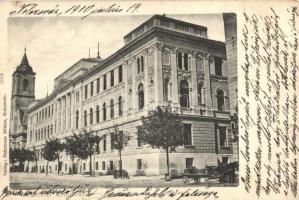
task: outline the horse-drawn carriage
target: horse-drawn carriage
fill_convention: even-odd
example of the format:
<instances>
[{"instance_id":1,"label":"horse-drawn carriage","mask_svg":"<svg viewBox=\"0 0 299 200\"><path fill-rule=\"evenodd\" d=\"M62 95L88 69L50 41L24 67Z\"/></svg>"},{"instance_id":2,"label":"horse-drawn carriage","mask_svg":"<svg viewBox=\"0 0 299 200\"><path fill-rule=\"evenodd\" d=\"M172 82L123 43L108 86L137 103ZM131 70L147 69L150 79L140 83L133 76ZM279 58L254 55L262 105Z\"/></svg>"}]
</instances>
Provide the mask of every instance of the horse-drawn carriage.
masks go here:
<instances>
[{"instance_id":1,"label":"horse-drawn carriage","mask_svg":"<svg viewBox=\"0 0 299 200\"><path fill-rule=\"evenodd\" d=\"M120 171L122 170L114 170L113 172L113 176L115 179L120 178L124 178L129 179L129 175L127 171L125 170Z\"/></svg>"},{"instance_id":2,"label":"horse-drawn carriage","mask_svg":"<svg viewBox=\"0 0 299 200\"><path fill-rule=\"evenodd\" d=\"M199 183L213 183L211 182L220 183L234 183L236 178L235 179L236 175L235 173L238 167L238 163L236 162L231 162L233 163L225 164L222 163L218 166L206 166L206 168L202 169L198 169L194 167L193 167L189 169L185 169L183 175L182 173L184 183L185 183L189 184L192 179L196 184Z\"/></svg>"}]
</instances>

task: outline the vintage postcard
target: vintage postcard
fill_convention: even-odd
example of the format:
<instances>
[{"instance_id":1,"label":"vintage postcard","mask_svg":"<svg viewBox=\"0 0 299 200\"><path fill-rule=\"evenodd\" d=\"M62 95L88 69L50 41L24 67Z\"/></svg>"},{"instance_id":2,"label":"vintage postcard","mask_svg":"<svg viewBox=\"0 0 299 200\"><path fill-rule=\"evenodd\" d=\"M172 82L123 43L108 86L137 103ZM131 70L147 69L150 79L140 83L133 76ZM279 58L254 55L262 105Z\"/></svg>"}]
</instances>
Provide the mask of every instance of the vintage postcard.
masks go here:
<instances>
[{"instance_id":1,"label":"vintage postcard","mask_svg":"<svg viewBox=\"0 0 299 200\"><path fill-rule=\"evenodd\" d=\"M289 200L298 199L298 118L298 24L299 11L297 1L113 1L37 1L5 1L0 3L0 43L1 47L0 68L0 199L146 199L222 199L226 200L253 199Z\"/></svg>"}]
</instances>

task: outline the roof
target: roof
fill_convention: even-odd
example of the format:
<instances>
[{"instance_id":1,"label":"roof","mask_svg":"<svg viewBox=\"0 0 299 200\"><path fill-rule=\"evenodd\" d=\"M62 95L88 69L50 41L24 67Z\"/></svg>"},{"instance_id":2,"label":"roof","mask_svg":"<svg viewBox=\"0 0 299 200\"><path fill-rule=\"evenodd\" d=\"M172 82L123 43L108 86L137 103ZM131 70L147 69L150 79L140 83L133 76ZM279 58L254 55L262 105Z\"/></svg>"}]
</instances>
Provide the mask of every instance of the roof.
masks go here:
<instances>
[{"instance_id":1,"label":"roof","mask_svg":"<svg viewBox=\"0 0 299 200\"><path fill-rule=\"evenodd\" d=\"M159 15L157 14L155 15L150 18L134 29L125 35L124 37L126 37L136 31L136 30L144 25L155 18L168 20L169 21L173 22L177 22L185 24L189 26L190 26L201 29L206 30L207 30L207 27L199 25L184 21L175 19L173 18L167 17L164 15Z\"/></svg>"},{"instance_id":2,"label":"roof","mask_svg":"<svg viewBox=\"0 0 299 200\"><path fill-rule=\"evenodd\" d=\"M18 65L16 71L15 70L14 74L17 73L28 74L35 75L35 73L34 73L32 68L29 64L28 59L26 53L27 52L25 52L21 61L20 65Z\"/></svg>"},{"instance_id":3,"label":"roof","mask_svg":"<svg viewBox=\"0 0 299 200\"><path fill-rule=\"evenodd\" d=\"M103 60L102 58L98 57L94 58L82 58L75 63L70 67L68 68L63 72L58 75L55 79L56 80L58 79L63 75L69 72L78 66L78 64L82 63L83 62L91 63L95 63L97 64L102 62Z\"/></svg>"}]
</instances>

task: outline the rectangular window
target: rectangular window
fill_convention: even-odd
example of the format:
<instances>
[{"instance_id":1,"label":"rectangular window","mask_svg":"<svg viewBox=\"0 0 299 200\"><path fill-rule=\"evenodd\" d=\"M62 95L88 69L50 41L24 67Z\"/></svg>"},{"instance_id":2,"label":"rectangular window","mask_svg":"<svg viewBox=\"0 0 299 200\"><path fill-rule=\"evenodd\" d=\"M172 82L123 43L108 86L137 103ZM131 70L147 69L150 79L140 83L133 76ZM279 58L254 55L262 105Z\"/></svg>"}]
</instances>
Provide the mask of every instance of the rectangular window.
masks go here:
<instances>
[{"instance_id":1,"label":"rectangular window","mask_svg":"<svg viewBox=\"0 0 299 200\"><path fill-rule=\"evenodd\" d=\"M113 162L114 161L109 161L109 169L112 170L114 169Z\"/></svg>"},{"instance_id":2,"label":"rectangular window","mask_svg":"<svg viewBox=\"0 0 299 200\"><path fill-rule=\"evenodd\" d=\"M177 56L178 66L179 69L182 69L182 52L178 52Z\"/></svg>"},{"instance_id":3,"label":"rectangular window","mask_svg":"<svg viewBox=\"0 0 299 200\"><path fill-rule=\"evenodd\" d=\"M140 59L141 59L140 61L141 63L140 62L141 68L141 72L144 72L144 57L142 55Z\"/></svg>"},{"instance_id":4,"label":"rectangular window","mask_svg":"<svg viewBox=\"0 0 299 200\"><path fill-rule=\"evenodd\" d=\"M186 167L187 169L191 169L193 166L193 158L186 158Z\"/></svg>"},{"instance_id":5,"label":"rectangular window","mask_svg":"<svg viewBox=\"0 0 299 200\"><path fill-rule=\"evenodd\" d=\"M100 78L97 78L96 81L96 92L99 93L100 91Z\"/></svg>"},{"instance_id":6,"label":"rectangular window","mask_svg":"<svg viewBox=\"0 0 299 200\"><path fill-rule=\"evenodd\" d=\"M103 90L106 90L107 88L107 82L106 84L107 80L106 73L103 77Z\"/></svg>"},{"instance_id":7,"label":"rectangular window","mask_svg":"<svg viewBox=\"0 0 299 200\"><path fill-rule=\"evenodd\" d=\"M114 70L113 70L111 71L110 72L110 79L111 87L115 86L114 85Z\"/></svg>"},{"instance_id":8,"label":"rectangular window","mask_svg":"<svg viewBox=\"0 0 299 200\"><path fill-rule=\"evenodd\" d=\"M140 60L141 59L137 58L137 74L141 73L140 72Z\"/></svg>"},{"instance_id":9,"label":"rectangular window","mask_svg":"<svg viewBox=\"0 0 299 200\"><path fill-rule=\"evenodd\" d=\"M216 56L214 60L215 62L215 75L222 76L222 59L217 57Z\"/></svg>"},{"instance_id":10,"label":"rectangular window","mask_svg":"<svg viewBox=\"0 0 299 200\"><path fill-rule=\"evenodd\" d=\"M102 161L102 170L105 170L106 166L105 161Z\"/></svg>"},{"instance_id":11,"label":"rectangular window","mask_svg":"<svg viewBox=\"0 0 299 200\"><path fill-rule=\"evenodd\" d=\"M67 173L67 164L65 164L65 170Z\"/></svg>"},{"instance_id":12,"label":"rectangular window","mask_svg":"<svg viewBox=\"0 0 299 200\"><path fill-rule=\"evenodd\" d=\"M111 140L111 150L115 149L114 148L114 141L115 137L114 139L114 133L113 132L109 135L111 136L110 140L111 138L110 142Z\"/></svg>"},{"instance_id":13,"label":"rectangular window","mask_svg":"<svg viewBox=\"0 0 299 200\"><path fill-rule=\"evenodd\" d=\"M119 80L118 78L120 84L123 80L122 66L121 64L118 69Z\"/></svg>"},{"instance_id":14,"label":"rectangular window","mask_svg":"<svg viewBox=\"0 0 299 200\"><path fill-rule=\"evenodd\" d=\"M141 133L137 132L137 145L138 147L142 146L141 137L140 139L140 134ZM139 128L139 127L138 126L138 128Z\"/></svg>"},{"instance_id":15,"label":"rectangular window","mask_svg":"<svg viewBox=\"0 0 299 200\"><path fill-rule=\"evenodd\" d=\"M168 93L169 79L167 78L165 78L163 82L163 100L166 101L168 100Z\"/></svg>"},{"instance_id":16,"label":"rectangular window","mask_svg":"<svg viewBox=\"0 0 299 200\"><path fill-rule=\"evenodd\" d=\"M142 168L142 159L137 159L137 170L141 170Z\"/></svg>"},{"instance_id":17,"label":"rectangular window","mask_svg":"<svg viewBox=\"0 0 299 200\"><path fill-rule=\"evenodd\" d=\"M106 151L106 135L104 135L103 138L103 151Z\"/></svg>"},{"instance_id":18,"label":"rectangular window","mask_svg":"<svg viewBox=\"0 0 299 200\"><path fill-rule=\"evenodd\" d=\"M86 170L86 163L83 163L83 170Z\"/></svg>"},{"instance_id":19,"label":"rectangular window","mask_svg":"<svg viewBox=\"0 0 299 200\"><path fill-rule=\"evenodd\" d=\"M183 125L184 131L184 145L192 145L191 132L191 124L185 124Z\"/></svg>"},{"instance_id":20,"label":"rectangular window","mask_svg":"<svg viewBox=\"0 0 299 200\"><path fill-rule=\"evenodd\" d=\"M227 145L227 140L226 127L219 127L219 133L220 143L220 147L226 147Z\"/></svg>"},{"instance_id":21,"label":"rectangular window","mask_svg":"<svg viewBox=\"0 0 299 200\"><path fill-rule=\"evenodd\" d=\"M94 86L92 81L90 84L90 96L93 96L93 92Z\"/></svg>"},{"instance_id":22,"label":"rectangular window","mask_svg":"<svg viewBox=\"0 0 299 200\"><path fill-rule=\"evenodd\" d=\"M228 164L228 157L222 157L222 163L224 164Z\"/></svg>"},{"instance_id":23,"label":"rectangular window","mask_svg":"<svg viewBox=\"0 0 299 200\"><path fill-rule=\"evenodd\" d=\"M84 90L84 98L87 99L88 93L88 87L89 86L85 85Z\"/></svg>"},{"instance_id":24,"label":"rectangular window","mask_svg":"<svg viewBox=\"0 0 299 200\"><path fill-rule=\"evenodd\" d=\"M98 170L98 162L96 162L96 164L95 169Z\"/></svg>"},{"instance_id":25,"label":"rectangular window","mask_svg":"<svg viewBox=\"0 0 299 200\"><path fill-rule=\"evenodd\" d=\"M187 72L188 68L188 54L186 53L184 53L184 68Z\"/></svg>"},{"instance_id":26,"label":"rectangular window","mask_svg":"<svg viewBox=\"0 0 299 200\"><path fill-rule=\"evenodd\" d=\"M79 100L79 91L77 91L76 94L76 101L78 104Z\"/></svg>"}]
</instances>

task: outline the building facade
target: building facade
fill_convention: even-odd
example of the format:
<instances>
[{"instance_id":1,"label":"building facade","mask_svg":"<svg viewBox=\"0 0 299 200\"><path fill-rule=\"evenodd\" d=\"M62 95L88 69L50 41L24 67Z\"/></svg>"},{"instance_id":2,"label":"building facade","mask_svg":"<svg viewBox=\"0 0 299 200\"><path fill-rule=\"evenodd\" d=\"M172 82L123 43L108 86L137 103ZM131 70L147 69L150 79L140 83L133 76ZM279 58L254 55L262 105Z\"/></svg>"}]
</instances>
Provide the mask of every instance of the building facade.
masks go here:
<instances>
[{"instance_id":1,"label":"building facade","mask_svg":"<svg viewBox=\"0 0 299 200\"><path fill-rule=\"evenodd\" d=\"M112 169L118 168L118 151L113 148L113 126L117 124L120 130L132 137L122 153L123 167L131 175L145 174L150 175L164 174L166 170L166 156L163 150L150 148L146 145L141 143L138 137L137 128L141 123L141 117L147 115L158 106L170 107L178 112L184 123L184 145L177 148L176 152L170 154L170 166L172 173L180 173L186 168L194 167L203 168L208 165L216 165L220 162L232 162L231 126L229 117L230 101L228 82L228 68L226 60L226 51L224 43L208 39L206 27L193 24L159 15L155 15L132 31L124 37L124 46L116 52L107 58L103 59L99 57L80 60L56 78L54 92L47 97L29 106L27 121L27 140L26 147L37 152L38 158L38 172L44 171L47 163L42 157L43 148L46 141L52 138L66 139L84 128L93 132L103 138L100 143L100 153L93 156L93 169L97 172L106 172ZM89 172L89 161L76 160L73 164L68 155L63 153L60 164L49 162L49 173L56 173L59 167L62 173L69 173L72 167L77 173ZM29 164L29 171L34 168L35 162Z\"/></svg>"}]
</instances>

